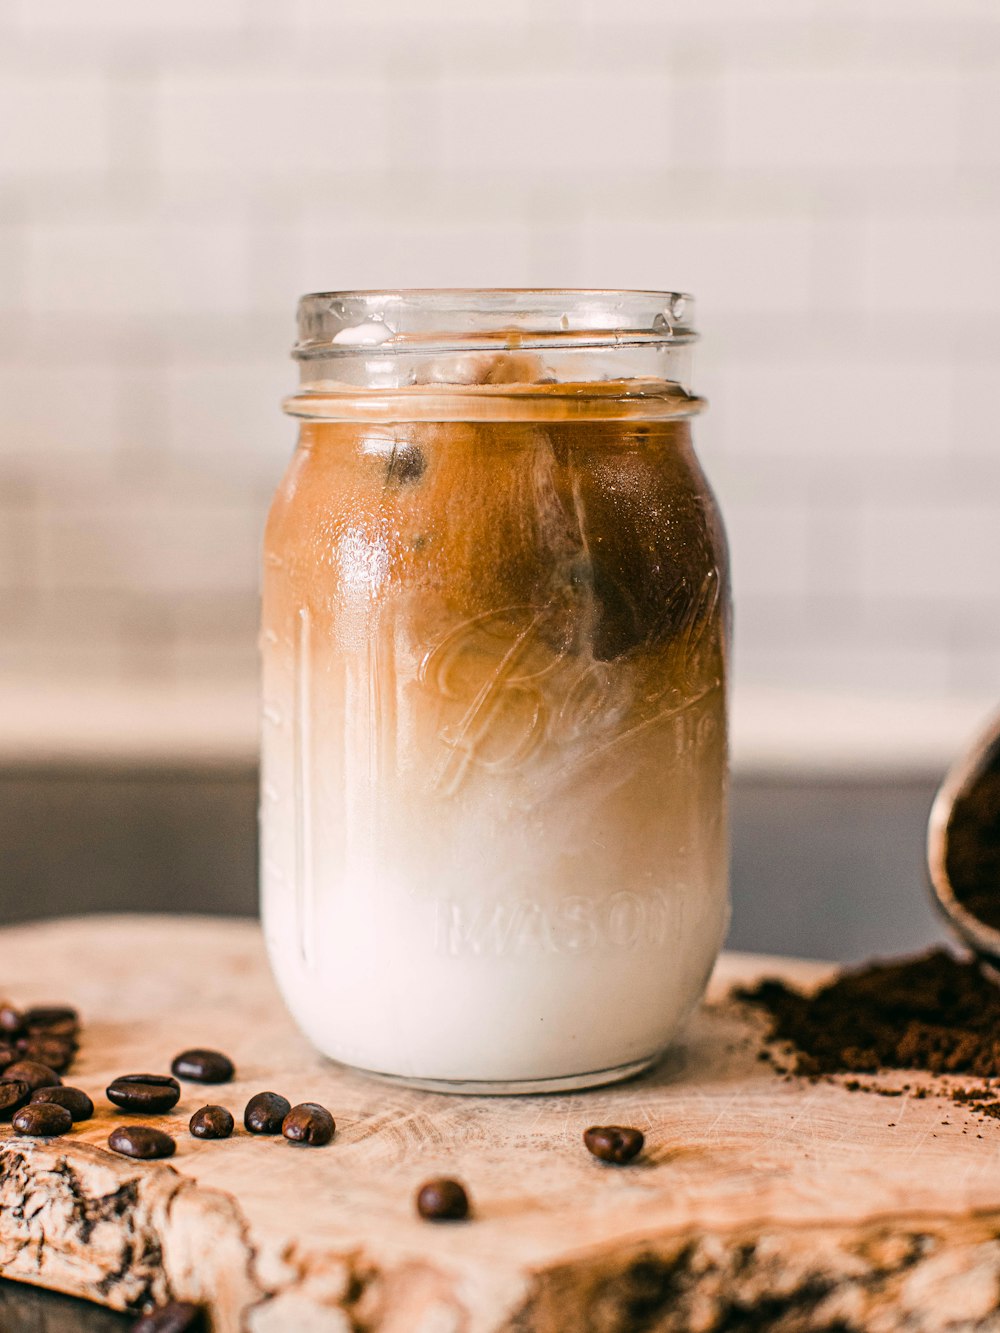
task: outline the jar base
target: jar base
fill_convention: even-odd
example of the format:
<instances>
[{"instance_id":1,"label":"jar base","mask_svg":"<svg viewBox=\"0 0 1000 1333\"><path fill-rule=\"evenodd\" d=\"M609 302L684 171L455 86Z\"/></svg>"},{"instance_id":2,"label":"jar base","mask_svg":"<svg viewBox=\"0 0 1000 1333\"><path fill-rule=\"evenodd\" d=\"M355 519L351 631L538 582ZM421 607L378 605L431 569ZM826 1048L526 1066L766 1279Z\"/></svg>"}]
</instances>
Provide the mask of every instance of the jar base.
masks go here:
<instances>
[{"instance_id":1,"label":"jar base","mask_svg":"<svg viewBox=\"0 0 1000 1333\"><path fill-rule=\"evenodd\" d=\"M510 1080L469 1080L408 1077L355 1067L360 1072L393 1085L425 1091L456 1095L499 1096L538 1095L586 1090L624 1081L642 1074L659 1061L662 1051L639 1060L597 1071L546 1078Z\"/></svg>"}]
</instances>

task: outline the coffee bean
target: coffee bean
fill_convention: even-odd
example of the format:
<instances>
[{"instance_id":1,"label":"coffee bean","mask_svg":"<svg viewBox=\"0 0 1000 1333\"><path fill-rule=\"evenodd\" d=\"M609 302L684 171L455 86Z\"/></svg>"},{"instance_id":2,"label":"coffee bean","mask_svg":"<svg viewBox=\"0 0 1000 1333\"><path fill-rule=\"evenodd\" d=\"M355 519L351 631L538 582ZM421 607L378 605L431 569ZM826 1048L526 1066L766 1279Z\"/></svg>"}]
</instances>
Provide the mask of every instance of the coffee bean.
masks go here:
<instances>
[{"instance_id":1,"label":"coffee bean","mask_svg":"<svg viewBox=\"0 0 1000 1333\"><path fill-rule=\"evenodd\" d=\"M133 1333L201 1333L206 1328L202 1309L190 1302L170 1302L151 1311L138 1320L133 1326Z\"/></svg>"},{"instance_id":2,"label":"coffee bean","mask_svg":"<svg viewBox=\"0 0 1000 1333\"><path fill-rule=\"evenodd\" d=\"M73 1121L76 1122L92 1118L94 1113L94 1105L91 1098L80 1089L67 1086L54 1086L35 1090L30 1097L31 1104L52 1104L63 1107L70 1112Z\"/></svg>"},{"instance_id":3,"label":"coffee bean","mask_svg":"<svg viewBox=\"0 0 1000 1333\"><path fill-rule=\"evenodd\" d=\"M54 1043L65 1047L72 1053L78 1048L78 1026L69 1019L48 1024L26 1022L25 1031L21 1039L31 1043Z\"/></svg>"},{"instance_id":4,"label":"coffee bean","mask_svg":"<svg viewBox=\"0 0 1000 1333\"><path fill-rule=\"evenodd\" d=\"M19 1134L31 1136L51 1137L66 1133L72 1127L72 1117L69 1110L64 1107L49 1103L25 1105L15 1113L12 1120L13 1127Z\"/></svg>"},{"instance_id":5,"label":"coffee bean","mask_svg":"<svg viewBox=\"0 0 1000 1333\"><path fill-rule=\"evenodd\" d=\"M232 1061L223 1053L211 1050L196 1048L184 1052L175 1057L171 1066L171 1071L177 1078L209 1084L216 1084L230 1081L234 1077L235 1071Z\"/></svg>"},{"instance_id":6,"label":"coffee bean","mask_svg":"<svg viewBox=\"0 0 1000 1333\"><path fill-rule=\"evenodd\" d=\"M0 1034L6 1037L17 1036L24 1030L24 1024L22 1012L9 1003L2 1003L0 1007Z\"/></svg>"},{"instance_id":7,"label":"coffee bean","mask_svg":"<svg viewBox=\"0 0 1000 1333\"><path fill-rule=\"evenodd\" d=\"M335 1131L335 1121L327 1109L316 1103L307 1102L294 1106L285 1116L282 1123L282 1134L290 1141L318 1146L326 1145L333 1138Z\"/></svg>"},{"instance_id":8,"label":"coffee bean","mask_svg":"<svg viewBox=\"0 0 1000 1333\"><path fill-rule=\"evenodd\" d=\"M292 1108L287 1099L273 1092L266 1091L257 1094L250 1099L244 1111L244 1125L247 1130L256 1134L277 1134L281 1131L284 1118Z\"/></svg>"},{"instance_id":9,"label":"coffee bean","mask_svg":"<svg viewBox=\"0 0 1000 1333\"><path fill-rule=\"evenodd\" d=\"M38 1062L27 1060L19 1060L7 1066L0 1076L0 1081L12 1080L26 1082L32 1092L41 1087L59 1086L62 1081L58 1074L50 1067Z\"/></svg>"},{"instance_id":10,"label":"coffee bean","mask_svg":"<svg viewBox=\"0 0 1000 1333\"><path fill-rule=\"evenodd\" d=\"M220 1139L229 1137L234 1131L235 1124L233 1116L228 1109L219 1105L206 1105L194 1113L189 1122L189 1128L192 1135L198 1138L209 1139Z\"/></svg>"},{"instance_id":11,"label":"coffee bean","mask_svg":"<svg viewBox=\"0 0 1000 1333\"><path fill-rule=\"evenodd\" d=\"M0 1073L17 1060L18 1056L17 1052L11 1047L7 1045L0 1045Z\"/></svg>"},{"instance_id":12,"label":"coffee bean","mask_svg":"<svg viewBox=\"0 0 1000 1333\"><path fill-rule=\"evenodd\" d=\"M35 1024L41 1028L48 1028L55 1022L80 1022L80 1014L68 1004L36 1004L24 1010L24 1022L29 1026Z\"/></svg>"},{"instance_id":13,"label":"coffee bean","mask_svg":"<svg viewBox=\"0 0 1000 1333\"><path fill-rule=\"evenodd\" d=\"M617 1126L593 1127L586 1130L583 1137L586 1146L593 1155L604 1161L616 1164L624 1164L635 1158L641 1151L644 1145L644 1137L641 1131L633 1128Z\"/></svg>"},{"instance_id":14,"label":"coffee bean","mask_svg":"<svg viewBox=\"0 0 1000 1333\"><path fill-rule=\"evenodd\" d=\"M19 1108L28 1103L31 1097L31 1090L27 1082L0 1080L0 1120L9 1119Z\"/></svg>"},{"instance_id":15,"label":"coffee bean","mask_svg":"<svg viewBox=\"0 0 1000 1333\"><path fill-rule=\"evenodd\" d=\"M41 1030L53 1031L57 1029L63 1033L75 1033L79 1025L79 1016L75 1009L65 1006L38 1006L27 1009L23 1016L26 1031Z\"/></svg>"},{"instance_id":16,"label":"coffee bean","mask_svg":"<svg viewBox=\"0 0 1000 1333\"><path fill-rule=\"evenodd\" d=\"M109 1136L108 1141L109 1147L117 1153L131 1157L146 1160L169 1157L175 1152L176 1146L175 1140L168 1134L151 1126L141 1125L118 1126Z\"/></svg>"},{"instance_id":17,"label":"coffee bean","mask_svg":"<svg viewBox=\"0 0 1000 1333\"><path fill-rule=\"evenodd\" d=\"M440 1221L466 1220L469 1213L469 1199L463 1186L456 1180L444 1178L427 1181L418 1192L416 1200L417 1211L425 1220Z\"/></svg>"},{"instance_id":18,"label":"coffee bean","mask_svg":"<svg viewBox=\"0 0 1000 1333\"><path fill-rule=\"evenodd\" d=\"M21 1054L23 1058L45 1065L61 1073L66 1070L73 1058L74 1050L73 1045L53 1039L31 1038L24 1044Z\"/></svg>"},{"instance_id":19,"label":"coffee bean","mask_svg":"<svg viewBox=\"0 0 1000 1333\"><path fill-rule=\"evenodd\" d=\"M105 1091L108 1099L117 1106L129 1112L156 1114L165 1113L175 1106L180 1096L180 1086L173 1077L150 1074L132 1074L115 1078Z\"/></svg>"},{"instance_id":20,"label":"coffee bean","mask_svg":"<svg viewBox=\"0 0 1000 1333\"><path fill-rule=\"evenodd\" d=\"M18 1043L25 1042L29 1044L45 1044L61 1047L72 1053L79 1047L75 1033L61 1033L54 1028L31 1029L26 1035L17 1039Z\"/></svg>"}]
</instances>

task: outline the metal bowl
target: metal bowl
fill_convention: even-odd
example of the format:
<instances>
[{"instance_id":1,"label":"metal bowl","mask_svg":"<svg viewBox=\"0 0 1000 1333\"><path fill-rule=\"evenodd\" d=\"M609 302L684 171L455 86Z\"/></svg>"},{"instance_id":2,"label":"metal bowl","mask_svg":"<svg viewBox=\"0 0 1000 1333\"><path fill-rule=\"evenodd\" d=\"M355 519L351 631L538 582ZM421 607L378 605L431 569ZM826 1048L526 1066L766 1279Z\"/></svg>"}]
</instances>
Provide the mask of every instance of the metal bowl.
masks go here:
<instances>
[{"instance_id":1,"label":"metal bowl","mask_svg":"<svg viewBox=\"0 0 1000 1333\"><path fill-rule=\"evenodd\" d=\"M959 936L995 973L995 979L1000 980L1000 929L987 924L974 915L956 896L948 873L949 841L956 804L960 797L971 791L984 772L995 767L1000 756L1000 714L991 722L968 751L949 770L936 796L929 817L927 847L927 861L933 895L937 905ZM1000 882L996 890L1000 898Z\"/></svg>"}]
</instances>

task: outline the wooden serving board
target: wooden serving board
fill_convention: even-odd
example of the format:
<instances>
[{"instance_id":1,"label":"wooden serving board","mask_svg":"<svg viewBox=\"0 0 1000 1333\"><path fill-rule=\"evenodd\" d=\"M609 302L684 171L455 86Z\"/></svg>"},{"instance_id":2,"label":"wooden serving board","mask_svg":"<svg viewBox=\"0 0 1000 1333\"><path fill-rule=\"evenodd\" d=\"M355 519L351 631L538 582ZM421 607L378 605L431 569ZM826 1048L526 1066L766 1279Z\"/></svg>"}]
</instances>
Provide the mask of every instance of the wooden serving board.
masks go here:
<instances>
[{"instance_id":1,"label":"wooden serving board","mask_svg":"<svg viewBox=\"0 0 1000 1333\"><path fill-rule=\"evenodd\" d=\"M126 1308L171 1295L210 1306L213 1330L264 1333L640 1333L644 1330L1000 1328L1000 1122L975 1120L938 1096L888 1098L780 1076L758 1059L760 1020L723 998L732 982L777 973L803 981L823 975L817 965L733 955L719 963L710 1001L657 1071L631 1084L587 1093L516 1099L462 1098L408 1091L349 1072L319 1058L295 1029L275 994L255 924L209 919L114 916L0 930L2 989L19 1002L74 1001L83 1015L85 1040L69 1081L89 1091L99 1106L96 1118L51 1143L0 1132L0 1274ZM217 1046L236 1060L239 1081L214 1089L185 1084L181 1104L162 1124L178 1136L178 1154L168 1163L136 1163L107 1151L107 1134L121 1119L102 1094L112 1076L128 1071L166 1072L173 1054L192 1045ZM264 1088L327 1104L339 1125L333 1145L317 1150L238 1133L226 1142L196 1142L185 1127L193 1109L220 1100L238 1117L249 1095ZM431 1225L415 1217L412 1200L418 1183L435 1174L457 1175L468 1184L476 1216L467 1224ZM585 1153L580 1134L593 1123L637 1124L648 1136L645 1157L627 1169L604 1166Z\"/></svg>"}]
</instances>

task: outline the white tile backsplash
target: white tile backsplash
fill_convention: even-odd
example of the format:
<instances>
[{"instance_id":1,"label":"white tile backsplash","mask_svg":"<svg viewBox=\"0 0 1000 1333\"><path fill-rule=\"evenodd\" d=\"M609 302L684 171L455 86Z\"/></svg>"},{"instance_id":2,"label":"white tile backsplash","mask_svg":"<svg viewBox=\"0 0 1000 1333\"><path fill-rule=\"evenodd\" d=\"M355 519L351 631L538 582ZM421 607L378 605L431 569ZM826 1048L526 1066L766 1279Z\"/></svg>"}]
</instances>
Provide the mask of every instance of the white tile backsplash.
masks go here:
<instances>
[{"instance_id":1,"label":"white tile backsplash","mask_svg":"<svg viewBox=\"0 0 1000 1333\"><path fill-rule=\"evenodd\" d=\"M19 225L0 216L0 311L14 310L19 315L23 307L23 255L24 229ZM6 339L4 333L6 321L0 321L0 346L5 341L10 341L10 327L6 325Z\"/></svg>"},{"instance_id":2,"label":"white tile backsplash","mask_svg":"<svg viewBox=\"0 0 1000 1333\"><path fill-rule=\"evenodd\" d=\"M41 583L65 589L182 595L193 592L240 592L247 584L247 571L257 569L262 524L256 515L241 507L188 501L180 514L169 495L138 496L123 504L65 508L50 516L45 525L41 559Z\"/></svg>"},{"instance_id":3,"label":"white tile backsplash","mask_svg":"<svg viewBox=\"0 0 1000 1333\"><path fill-rule=\"evenodd\" d=\"M780 459L795 454L829 470L862 466L874 458L892 458L905 470L913 457L939 457L946 452L952 429L953 393L951 369L942 369L929 357L907 363L878 364L845 348L822 361L814 356L787 358L782 365L732 367L727 381L728 409L741 429L758 441L758 448Z\"/></svg>"},{"instance_id":4,"label":"white tile backsplash","mask_svg":"<svg viewBox=\"0 0 1000 1333\"><path fill-rule=\"evenodd\" d=\"M1000 209L989 200L978 216L947 212L947 188L942 189L941 210L936 215L916 217L905 215L870 219L863 260L866 303L869 309L889 309L910 313L924 321L930 335L937 317L993 315L1000 324Z\"/></svg>"},{"instance_id":5,"label":"white tile backsplash","mask_svg":"<svg viewBox=\"0 0 1000 1333\"><path fill-rule=\"evenodd\" d=\"M134 220L107 218L74 222L42 223L30 230L25 277L25 301L39 312L109 315L131 314L155 320L158 316L206 311L236 315L249 308L249 239L247 227L228 221L179 221L145 218Z\"/></svg>"},{"instance_id":6,"label":"white tile backsplash","mask_svg":"<svg viewBox=\"0 0 1000 1333\"><path fill-rule=\"evenodd\" d=\"M167 174L212 173L230 182L239 180L254 192L278 192L289 177L377 170L384 164L389 144L386 87L383 80L352 76L349 59L337 60L333 66L303 68L289 60L282 69L261 58L232 69L214 67L168 70L161 77L158 92L161 170Z\"/></svg>"},{"instance_id":7,"label":"white tile backsplash","mask_svg":"<svg viewBox=\"0 0 1000 1333\"><path fill-rule=\"evenodd\" d=\"M27 584L37 583L40 573L37 547L39 535L39 526L33 505L16 506L0 501L0 590L21 589ZM4 603L0 597L0 608Z\"/></svg>"},{"instance_id":8,"label":"white tile backsplash","mask_svg":"<svg viewBox=\"0 0 1000 1333\"><path fill-rule=\"evenodd\" d=\"M985 602L984 615L991 615L1000 599L1000 533L995 496L959 503L929 496L923 504L900 505L889 502L863 510L860 527L862 556L869 575L866 591L875 598L914 598L923 601L956 602L974 606Z\"/></svg>"},{"instance_id":9,"label":"white tile backsplash","mask_svg":"<svg viewBox=\"0 0 1000 1333\"><path fill-rule=\"evenodd\" d=\"M847 171L856 175L873 168L916 167L953 171L959 144L961 72L957 69L870 67L862 60L838 60L835 54L819 58L805 68L785 70L768 67L731 71L722 82L725 160L730 167L753 166L795 172Z\"/></svg>"},{"instance_id":10,"label":"white tile backsplash","mask_svg":"<svg viewBox=\"0 0 1000 1333\"><path fill-rule=\"evenodd\" d=\"M232 33L241 30L245 23L245 6L242 0L173 0L167 5L154 0L48 0L41 6L30 0L11 0L13 20L16 26L25 32L46 34L73 32L89 35L102 32L110 34L130 33L149 38L165 31L180 31L196 34L208 31Z\"/></svg>"},{"instance_id":11,"label":"white tile backsplash","mask_svg":"<svg viewBox=\"0 0 1000 1333\"><path fill-rule=\"evenodd\" d=\"M616 197L611 219L601 213L582 224L582 267L596 274L595 286L656 287L693 292L706 319L714 312L752 313L763 308L774 313L808 306L813 241L807 217L721 217L713 214L676 218L666 206L661 217L637 221L627 217L628 201Z\"/></svg>"},{"instance_id":12,"label":"white tile backsplash","mask_svg":"<svg viewBox=\"0 0 1000 1333\"><path fill-rule=\"evenodd\" d=\"M650 162L664 160L671 138L669 81L645 71L628 79L596 69L549 68L530 73L505 70L485 75L475 71L446 74L441 79L432 127L415 165L453 172L473 168L532 176L586 174L599 186L600 173L642 172Z\"/></svg>"},{"instance_id":13,"label":"white tile backsplash","mask_svg":"<svg viewBox=\"0 0 1000 1333\"><path fill-rule=\"evenodd\" d=\"M280 398L294 387L289 368L279 363L249 361L236 365L196 362L168 366L163 381L164 395L165 453L173 472L185 471L200 476L211 475L239 495L240 483L252 475L268 486L294 443L294 425L280 410Z\"/></svg>"},{"instance_id":14,"label":"white tile backsplash","mask_svg":"<svg viewBox=\"0 0 1000 1333\"><path fill-rule=\"evenodd\" d=\"M956 370L954 380L954 427L949 439L952 452L959 463L982 459L1000 465L1000 358L961 364Z\"/></svg>"},{"instance_id":15,"label":"white tile backsplash","mask_svg":"<svg viewBox=\"0 0 1000 1333\"><path fill-rule=\"evenodd\" d=\"M528 22L537 15L540 8L536 0L504 0L503 5L481 0L421 0L419 19L425 25L457 25L478 31L503 30ZM414 7L411 0L379 0L378 4L350 6L351 12L347 20L352 25L363 25L383 33L394 25L406 32L414 22ZM295 23L304 34L311 36L327 27L340 31L345 25L344 7L333 4L328 0L291 0L284 8L289 20ZM256 8L273 18L274 5L266 0Z\"/></svg>"},{"instance_id":16,"label":"white tile backsplash","mask_svg":"<svg viewBox=\"0 0 1000 1333\"><path fill-rule=\"evenodd\" d=\"M528 267L532 238L528 223L499 223L477 218L458 224L436 223L404 214L394 218L338 220L328 211L324 218L310 217L301 230L300 290L409 286L517 286Z\"/></svg>"},{"instance_id":17,"label":"white tile backsplash","mask_svg":"<svg viewBox=\"0 0 1000 1333\"><path fill-rule=\"evenodd\" d=\"M175 0L0 0L0 680L18 675L180 690L254 674L258 540L269 493L283 469L294 433L278 402L293 387L293 304L302 290L357 285L684 286L697 295L704 334L696 378L711 403L695 430L729 520L737 591L737 698L780 690L926 699L958 708L995 701L1000 678L1000 9L992 0L708 0L697 6L654 0L423 0L344 5L315 0Z\"/></svg>"},{"instance_id":18,"label":"white tile backsplash","mask_svg":"<svg viewBox=\"0 0 1000 1333\"><path fill-rule=\"evenodd\" d=\"M987 171L995 171L1000 163L1000 80L994 63L989 61L981 68L973 68L965 71L962 83L963 96L961 129L963 161Z\"/></svg>"},{"instance_id":19,"label":"white tile backsplash","mask_svg":"<svg viewBox=\"0 0 1000 1333\"><path fill-rule=\"evenodd\" d=\"M783 503L777 496L772 502L746 502L728 506L728 537L737 557L733 573L734 596L738 605L745 590L748 594L803 599L810 593L809 545L810 516L804 507L793 507Z\"/></svg>"},{"instance_id":20,"label":"white tile backsplash","mask_svg":"<svg viewBox=\"0 0 1000 1333\"><path fill-rule=\"evenodd\" d=\"M83 174L103 171L108 167L110 136L109 113L109 87L100 70L79 71L12 68L0 54L0 173L30 185L32 179L45 175L59 175L69 182Z\"/></svg>"},{"instance_id":21,"label":"white tile backsplash","mask_svg":"<svg viewBox=\"0 0 1000 1333\"><path fill-rule=\"evenodd\" d=\"M26 360L0 361L0 461L31 476L50 481L58 473L67 481L67 469L111 458L119 447L119 377L116 368L106 364L60 365L55 355L49 368Z\"/></svg>"}]
</instances>

